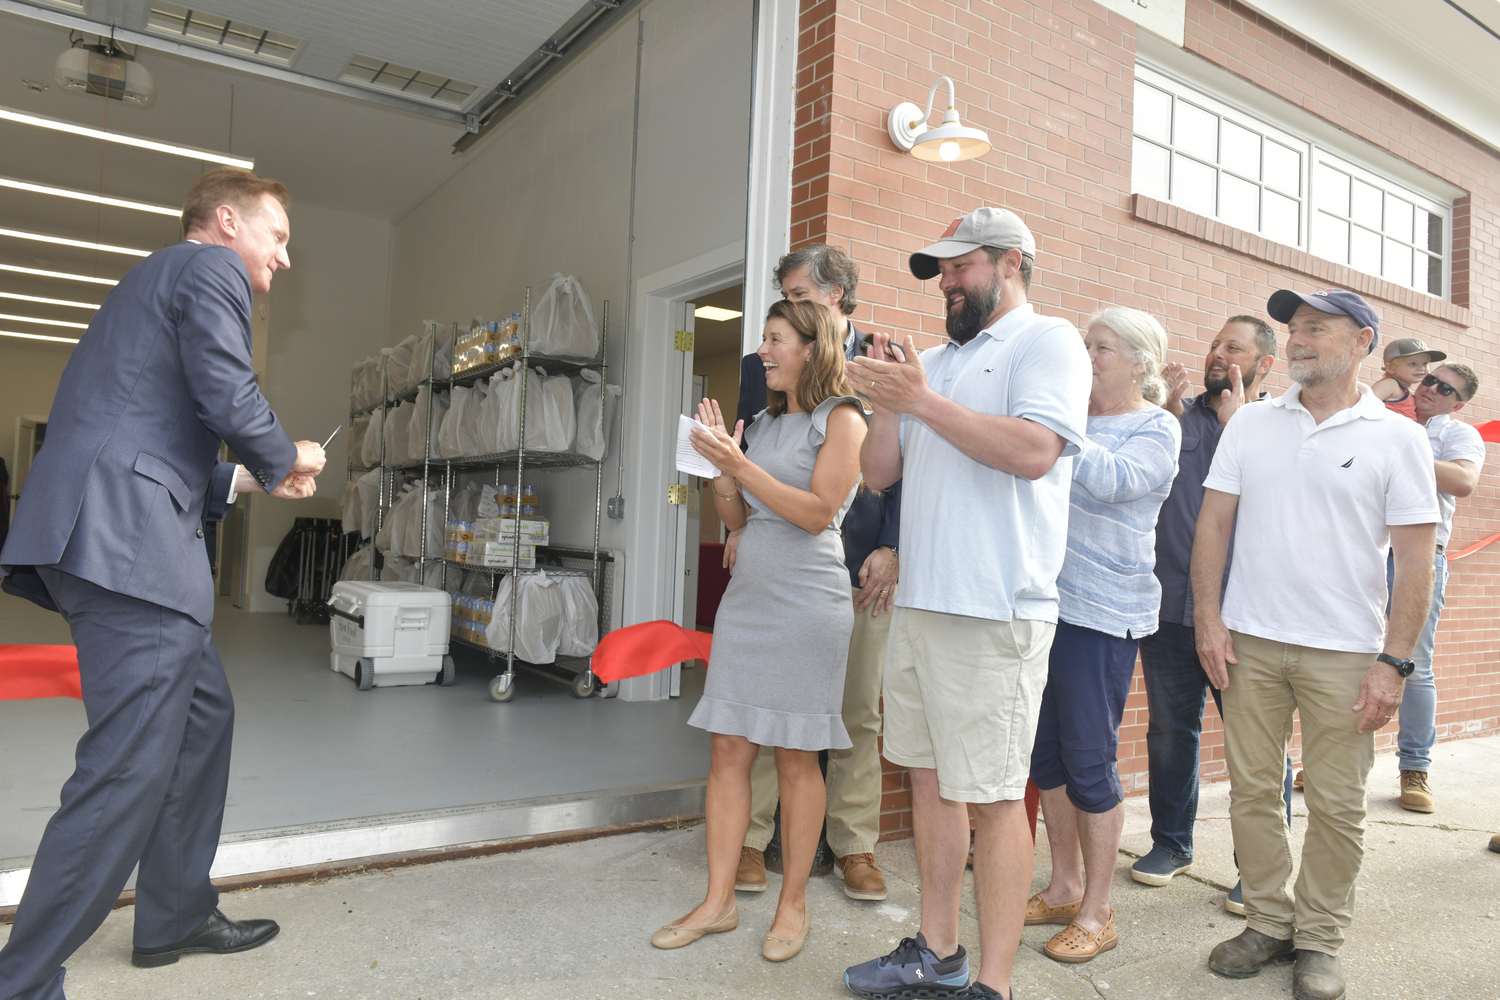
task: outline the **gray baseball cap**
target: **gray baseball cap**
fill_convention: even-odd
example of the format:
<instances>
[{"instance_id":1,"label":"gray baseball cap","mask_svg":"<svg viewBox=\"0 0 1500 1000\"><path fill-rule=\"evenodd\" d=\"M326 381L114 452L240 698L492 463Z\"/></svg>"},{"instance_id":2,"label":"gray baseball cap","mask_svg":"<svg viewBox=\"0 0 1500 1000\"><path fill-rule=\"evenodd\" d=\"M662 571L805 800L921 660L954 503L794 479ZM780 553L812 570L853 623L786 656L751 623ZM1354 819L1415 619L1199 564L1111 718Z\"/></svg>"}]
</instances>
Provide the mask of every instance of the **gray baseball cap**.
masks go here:
<instances>
[{"instance_id":1,"label":"gray baseball cap","mask_svg":"<svg viewBox=\"0 0 1500 1000\"><path fill-rule=\"evenodd\" d=\"M953 221L937 242L910 256L909 265L912 274L922 281L935 276L940 272L939 260L963 255L983 247L991 247L1003 250L1019 249L1024 256L1034 259L1036 252L1035 241L1029 229L1016 214L1004 209L983 207Z\"/></svg>"}]
</instances>

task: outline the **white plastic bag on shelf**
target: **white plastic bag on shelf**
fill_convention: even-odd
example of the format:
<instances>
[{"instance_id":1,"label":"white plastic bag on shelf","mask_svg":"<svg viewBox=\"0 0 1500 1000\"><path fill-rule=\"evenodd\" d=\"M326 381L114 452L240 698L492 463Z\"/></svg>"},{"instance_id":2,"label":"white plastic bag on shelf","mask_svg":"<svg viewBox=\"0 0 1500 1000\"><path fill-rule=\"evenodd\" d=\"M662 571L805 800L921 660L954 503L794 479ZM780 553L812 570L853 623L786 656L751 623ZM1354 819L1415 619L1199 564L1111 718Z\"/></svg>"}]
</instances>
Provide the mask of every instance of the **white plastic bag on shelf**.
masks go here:
<instances>
[{"instance_id":1,"label":"white plastic bag on shelf","mask_svg":"<svg viewBox=\"0 0 1500 1000\"><path fill-rule=\"evenodd\" d=\"M418 339L415 334L405 338L394 347L383 349L389 356L387 371L390 396L388 398L393 399L410 390L416 384L411 379L413 357Z\"/></svg>"},{"instance_id":2,"label":"white plastic bag on shelf","mask_svg":"<svg viewBox=\"0 0 1500 1000\"><path fill-rule=\"evenodd\" d=\"M422 490L410 485L386 515L391 528L389 550L392 554L409 558L418 558L422 553ZM441 498L437 490L427 490L427 555L436 557L441 554L442 547Z\"/></svg>"},{"instance_id":3,"label":"white plastic bag on shelf","mask_svg":"<svg viewBox=\"0 0 1500 1000\"><path fill-rule=\"evenodd\" d=\"M353 418L346 443L346 452L351 462L357 467L362 467L362 449L371 419L369 415L364 415Z\"/></svg>"},{"instance_id":4,"label":"white plastic bag on shelf","mask_svg":"<svg viewBox=\"0 0 1500 1000\"><path fill-rule=\"evenodd\" d=\"M587 358L594 358L599 353L599 338L590 297L577 277L557 273L548 278L546 288L532 308L532 322L530 350L537 353Z\"/></svg>"},{"instance_id":5,"label":"white plastic bag on shelf","mask_svg":"<svg viewBox=\"0 0 1500 1000\"><path fill-rule=\"evenodd\" d=\"M375 526L379 505L380 481L382 473L380 469L373 469L355 481L359 496L360 516L359 528L364 538L369 540L375 533Z\"/></svg>"},{"instance_id":6,"label":"white plastic bag on shelf","mask_svg":"<svg viewBox=\"0 0 1500 1000\"><path fill-rule=\"evenodd\" d=\"M601 462L607 453L622 387L612 384L605 385L601 394L600 385L602 378L599 372L584 369L574 390L576 424L575 453Z\"/></svg>"},{"instance_id":7,"label":"white plastic bag on shelf","mask_svg":"<svg viewBox=\"0 0 1500 1000\"><path fill-rule=\"evenodd\" d=\"M384 559L380 575L381 581L416 583L416 565L414 560L400 556L387 554Z\"/></svg>"},{"instance_id":8,"label":"white plastic bag on shelf","mask_svg":"<svg viewBox=\"0 0 1500 1000\"><path fill-rule=\"evenodd\" d=\"M421 585L436 590L443 590L445 581L445 564L439 559L435 561L429 558L423 571Z\"/></svg>"},{"instance_id":9,"label":"white plastic bag on shelf","mask_svg":"<svg viewBox=\"0 0 1500 1000\"><path fill-rule=\"evenodd\" d=\"M561 638L565 607L557 579L543 572L520 574L516 590L515 654L525 661L536 664L554 663ZM511 575L500 578L491 622L486 627L487 644L498 652L511 652L509 621L512 586Z\"/></svg>"},{"instance_id":10,"label":"white plastic bag on shelf","mask_svg":"<svg viewBox=\"0 0 1500 1000\"><path fill-rule=\"evenodd\" d=\"M473 390L463 386L455 386L451 391L448 407L439 425L434 454L444 458L453 458L466 457L461 450L460 433L460 426L465 418Z\"/></svg>"},{"instance_id":11,"label":"white plastic bag on shelf","mask_svg":"<svg viewBox=\"0 0 1500 1000\"><path fill-rule=\"evenodd\" d=\"M409 464L412 460L409 448L410 427L415 410L414 404L403 402L387 413L385 419L385 462L387 466Z\"/></svg>"},{"instance_id":12,"label":"white plastic bag on shelf","mask_svg":"<svg viewBox=\"0 0 1500 1000\"><path fill-rule=\"evenodd\" d=\"M366 468L374 468L380 464L381 458L381 444L385 414L384 409L376 409L370 415L363 440L361 444L361 465Z\"/></svg>"},{"instance_id":13,"label":"white plastic bag on shelf","mask_svg":"<svg viewBox=\"0 0 1500 1000\"><path fill-rule=\"evenodd\" d=\"M591 655L599 640L598 629L599 607L590 577L565 576L556 578L563 601L565 611L557 653L567 656L582 657Z\"/></svg>"},{"instance_id":14,"label":"white plastic bag on shelf","mask_svg":"<svg viewBox=\"0 0 1500 1000\"><path fill-rule=\"evenodd\" d=\"M393 539L394 520L393 516L394 507L386 511L378 529L375 534L373 543L376 550L382 553L390 553Z\"/></svg>"},{"instance_id":15,"label":"white plastic bag on shelf","mask_svg":"<svg viewBox=\"0 0 1500 1000\"><path fill-rule=\"evenodd\" d=\"M432 377L445 380L451 376L451 329L429 320L423 322L424 332L418 338L413 348L407 380L409 386L416 386L428 381L430 368ZM435 359L431 354L435 335L437 346L437 353Z\"/></svg>"},{"instance_id":16,"label":"white plastic bag on shelf","mask_svg":"<svg viewBox=\"0 0 1500 1000\"><path fill-rule=\"evenodd\" d=\"M503 383L498 406L494 408L497 415L497 452L517 451L521 440L520 430L522 383L518 364L512 368L513 376ZM543 450L547 442L547 435L542 398L542 378L535 369L525 369L526 421L525 445L528 450Z\"/></svg>"},{"instance_id":17,"label":"white plastic bag on shelf","mask_svg":"<svg viewBox=\"0 0 1500 1000\"><path fill-rule=\"evenodd\" d=\"M533 414L541 413L545 441L538 450L549 452L566 453L573 450L576 431L576 416L573 399L571 379L565 376L546 377L543 370L537 369L544 374L541 380L540 407L534 407L528 397L528 422Z\"/></svg>"},{"instance_id":18,"label":"white plastic bag on shelf","mask_svg":"<svg viewBox=\"0 0 1500 1000\"><path fill-rule=\"evenodd\" d=\"M494 595L494 579L488 574L475 571L464 570L462 574L462 581L458 592L463 596L474 597L484 600L491 600Z\"/></svg>"},{"instance_id":19,"label":"white plastic bag on shelf","mask_svg":"<svg viewBox=\"0 0 1500 1000\"><path fill-rule=\"evenodd\" d=\"M359 485L357 480L347 481L341 502L342 530L346 534L360 531L363 523Z\"/></svg>"},{"instance_id":20,"label":"white plastic bag on shelf","mask_svg":"<svg viewBox=\"0 0 1500 1000\"><path fill-rule=\"evenodd\" d=\"M363 362L358 382L359 403L357 409L369 409L380 403L382 353L368 358Z\"/></svg>"},{"instance_id":21,"label":"white plastic bag on shelf","mask_svg":"<svg viewBox=\"0 0 1500 1000\"><path fill-rule=\"evenodd\" d=\"M345 562L339 579L342 581L367 580L371 579L371 564L373 556L372 546L366 545L356 550Z\"/></svg>"},{"instance_id":22,"label":"white plastic bag on shelf","mask_svg":"<svg viewBox=\"0 0 1500 1000\"><path fill-rule=\"evenodd\" d=\"M407 452L412 462L422 461L425 452L433 458L440 457L438 438L443 420L449 408L449 393L440 391L431 397L431 419L430 428L428 417L430 389L424 385L419 390L413 406L413 413L408 434Z\"/></svg>"},{"instance_id":23,"label":"white plastic bag on shelf","mask_svg":"<svg viewBox=\"0 0 1500 1000\"><path fill-rule=\"evenodd\" d=\"M483 414L487 401L490 387L488 381L481 380L475 383L470 390L470 394L463 418L456 428L457 439L460 449L458 457L473 457L491 453L485 450L485 442L481 433Z\"/></svg>"},{"instance_id":24,"label":"white plastic bag on shelf","mask_svg":"<svg viewBox=\"0 0 1500 1000\"><path fill-rule=\"evenodd\" d=\"M472 522L478 518L478 507L480 500L482 487L480 483L471 482L459 490L454 492L450 500L449 509L449 522Z\"/></svg>"}]
</instances>

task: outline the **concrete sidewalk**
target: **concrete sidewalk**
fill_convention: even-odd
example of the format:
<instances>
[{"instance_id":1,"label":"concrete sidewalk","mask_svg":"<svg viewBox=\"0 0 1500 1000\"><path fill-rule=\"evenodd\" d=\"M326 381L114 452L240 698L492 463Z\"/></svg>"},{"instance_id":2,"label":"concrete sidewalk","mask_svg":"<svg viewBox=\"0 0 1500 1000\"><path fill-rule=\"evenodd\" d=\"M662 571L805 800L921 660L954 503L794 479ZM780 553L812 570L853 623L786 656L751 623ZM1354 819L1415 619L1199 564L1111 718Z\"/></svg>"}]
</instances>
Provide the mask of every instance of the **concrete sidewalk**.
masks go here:
<instances>
[{"instance_id":1,"label":"concrete sidewalk","mask_svg":"<svg viewBox=\"0 0 1500 1000\"><path fill-rule=\"evenodd\" d=\"M129 965L132 910L117 910L69 964L68 991L72 1000L279 997L401 998L791 998L846 997L840 978L845 966L882 954L917 929L919 895L911 841L883 845L877 853L890 878L890 897L885 903L858 903L845 898L834 878L816 879L809 895L814 924L806 952L783 966L764 962L758 946L773 913L777 878L763 895L740 894L741 927L672 953L650 948L649 933L696 904L704 887L702 826L686 830L642 833L476 859L440 863L225 894L221 906L232 917L270 916L281 922L282 934L262 949L236 956L192 956L164 969L140 970ZM1355 922L1342 957L1351 998L1500 998L1500 856L1485 850L1490 834L1500 829L1500 737L1439 744L1431 778L1440 809L1430 818L1399 809L1395 758L1377 759ZM1249 1000L1290 997L1291 966L1269 968L1254 980L1230 981L1208 972L1205 958L1215 942L1240 932L1244 922L1222 910L1223 892L1234 884L1225 783L1205 787L1197 832L1197 865L1166 888L1150 889L1129 881L1131 859L1149 849L1149 816L1144 798L1131 798L1113 898L1122 944L1093 963L1064 967L1039 951L1055 928L1027 928L1017 966L1014 992L1024 1000L1063 998ZM971 898L966 898L963 940L974 950L977 938ZM1036 852L1036 888L1046 884L1048 856L1044 835ZM1305 819L1293 823L1299 850ZM1306 816L1299 795L1294 812Z\"/></svg>"}]
</instances>

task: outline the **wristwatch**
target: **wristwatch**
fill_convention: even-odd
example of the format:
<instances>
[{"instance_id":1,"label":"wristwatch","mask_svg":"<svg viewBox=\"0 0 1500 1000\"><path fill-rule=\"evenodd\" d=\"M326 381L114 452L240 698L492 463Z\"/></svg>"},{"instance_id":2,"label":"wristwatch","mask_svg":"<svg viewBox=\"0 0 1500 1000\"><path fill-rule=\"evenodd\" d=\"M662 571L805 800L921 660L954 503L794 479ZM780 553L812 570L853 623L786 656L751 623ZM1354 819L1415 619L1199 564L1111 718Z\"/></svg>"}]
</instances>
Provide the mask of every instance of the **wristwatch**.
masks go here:
<instances>
[{"instance_id":1,"label":"wristwatch","mask_svg":"<svg viewBox=\"0 0 1500 1000\"><path fill-rule=\"evenodd\" d=\"M1377 660L1394 668L1402 678L1408 678L1415 670L1415 661L1411 659L1398 659L1383 652L1377 656Z\"/></svg>"}]
</instances>

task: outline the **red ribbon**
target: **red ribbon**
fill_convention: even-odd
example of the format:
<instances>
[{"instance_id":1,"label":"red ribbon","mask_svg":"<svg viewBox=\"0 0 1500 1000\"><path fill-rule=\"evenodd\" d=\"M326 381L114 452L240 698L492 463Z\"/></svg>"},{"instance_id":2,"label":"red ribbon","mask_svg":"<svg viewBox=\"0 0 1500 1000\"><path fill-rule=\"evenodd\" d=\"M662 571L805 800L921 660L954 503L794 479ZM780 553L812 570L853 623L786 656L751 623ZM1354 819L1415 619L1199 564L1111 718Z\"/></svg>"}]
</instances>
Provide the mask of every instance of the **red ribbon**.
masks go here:
<instances>
[{"instance_id":1,"label":"red ribbon","mask_svg":"<svg viewBox=\"0 0 1500 1000\"><path fill-rule=\"evenodd\" d=\"M81 700L81 686L76 647L60 645L0 645L0 700L14 700L59 697L69 697Z\"/></svg>"},{"instance_id":2,"label":"red ribbon","mask_svg":"<svg viewBox=\"0 0 1500 1000\"><path fill-rule=\"evenodd\" d=\"M1474 425L1480 434L1482 440L1493 443L1500 443L1500 420L1493 420L1482 424Z\"/></svg>"},{"instance_id":3,"label":"red ribbon","mask_svg":"<svg viewBox=\"0 0 1500 1000\"><path fill-rule=\"evenodd\" d=\"M651 674L683 661L710 659L712 634L686 629L672 621L661 620L641 623L610 631L599 642L592 656L591 671L604 683Z\"/></svg>"}]
</instances>

